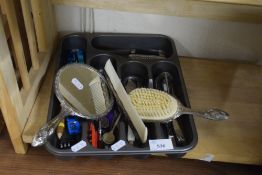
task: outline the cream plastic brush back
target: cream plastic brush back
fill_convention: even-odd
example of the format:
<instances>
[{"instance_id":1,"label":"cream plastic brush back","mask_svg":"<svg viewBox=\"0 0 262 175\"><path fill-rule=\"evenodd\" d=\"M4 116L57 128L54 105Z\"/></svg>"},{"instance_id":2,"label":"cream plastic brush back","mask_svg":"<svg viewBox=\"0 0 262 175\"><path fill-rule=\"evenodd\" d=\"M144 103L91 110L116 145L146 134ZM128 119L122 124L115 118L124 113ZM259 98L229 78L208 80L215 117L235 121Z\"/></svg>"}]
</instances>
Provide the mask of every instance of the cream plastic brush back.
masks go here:
<instances>
[{"instance_id":1,"label":"cream plastic brush back","mask_svg":"<svg viewBox=\"0 0 262 175\"><path fill-rule=\"evenodd\" d=\"M132 104L130 98L126 92L115 70L110 60L110 59L106 62L105 69L105 70L111 82L115 92L117 96L121 102L123 106L122 106L124 111L127 113L127 118L128 116L131 122L132 122L133 126L136 130L142 143L145 143L147 139L148 133L148 131L141 118Z\"/></svg>"}]
</instances>

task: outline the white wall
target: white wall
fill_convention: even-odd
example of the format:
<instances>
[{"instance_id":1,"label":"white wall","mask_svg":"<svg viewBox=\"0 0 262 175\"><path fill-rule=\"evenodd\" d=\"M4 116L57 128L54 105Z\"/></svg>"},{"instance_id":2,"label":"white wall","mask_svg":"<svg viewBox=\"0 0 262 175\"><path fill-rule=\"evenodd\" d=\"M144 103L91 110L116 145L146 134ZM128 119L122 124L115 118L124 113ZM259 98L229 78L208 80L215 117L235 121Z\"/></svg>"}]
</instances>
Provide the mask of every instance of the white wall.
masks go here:
<instances>
[{"instance_id":1,"label":"white wall","mask_svg":"<svg viewBox=\"0 0 262 175\"><path fill-rule=\"evenodd\" d=\"M261 64L262 62L262 25L258 24L242 23L238 22L220 21L201 19L181 17L134 13L94 9L94 32L107 32L130 33L154 33L167 35L174 39L176 44L179 55L184 56L208 58L234 59L248 61ZM56 16L59 31L81 31L81 22L80 8L78 7L56 6ZM89 12L87 8L86 23L85 30L89 32Z\"/></svg>"}]
</instances>

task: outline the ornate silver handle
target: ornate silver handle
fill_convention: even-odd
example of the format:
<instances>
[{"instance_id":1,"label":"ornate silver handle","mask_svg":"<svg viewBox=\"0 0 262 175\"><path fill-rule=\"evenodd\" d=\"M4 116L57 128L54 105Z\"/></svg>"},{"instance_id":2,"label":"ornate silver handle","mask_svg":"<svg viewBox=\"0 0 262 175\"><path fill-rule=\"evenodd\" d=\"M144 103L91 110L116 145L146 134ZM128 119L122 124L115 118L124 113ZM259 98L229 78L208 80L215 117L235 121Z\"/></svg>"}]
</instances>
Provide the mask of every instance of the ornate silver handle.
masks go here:
<instances>
[{"instance_id":1,"label":"ornate silver handle","mask_svg":"<svg viewBox=\"0 0 262 175\"><path fill-rule=\"evenodd\" d=\"M179 115L179 116L183 114L188 114L200 117L207 119L214 120L223 120L228 119L229 115L228 113L222 110L213 108L203 111L196 111L192 109L184 107L185 106L181 106L179 112L178 111Z\"/></svg>"},{"instance_id":2,"label":"ornate silver handle","mask_svg":"<svg viewBox=\"0 0 262 175\"><path fill-rule=\"evenodd\" d=\"M31 145L34 147L37 147L42 145L46 143L48 138L53 134L58 125L60 121L64 119L66 115L66 113L62 108L62 111L55 117L47 123L37 132L33 138Z\"/></svg>"}]
</instances>

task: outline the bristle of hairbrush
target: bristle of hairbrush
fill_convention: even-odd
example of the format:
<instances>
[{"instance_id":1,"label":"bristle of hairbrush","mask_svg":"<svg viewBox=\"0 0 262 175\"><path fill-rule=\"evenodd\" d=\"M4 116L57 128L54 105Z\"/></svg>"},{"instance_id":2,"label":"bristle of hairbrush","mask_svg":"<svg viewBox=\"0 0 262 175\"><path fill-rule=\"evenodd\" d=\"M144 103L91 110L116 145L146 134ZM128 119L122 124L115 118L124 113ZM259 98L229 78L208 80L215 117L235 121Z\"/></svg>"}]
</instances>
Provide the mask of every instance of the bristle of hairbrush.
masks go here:
<instances>
[{"instance_id":1,"label":"bristle of hairbrush","mask_svg":"<svg viewBox=\"0 0 262 175\"><path fill-rule=\"evenodd\" d=\"M162 121L170 119L177 111L177 106L178 108L177 102L173 97L166 93L162 91L154 89L144 88L137 88L130 92L130 96L132 104L133 104L141 118L145 121Z\"/></svg>"}]
</instances>

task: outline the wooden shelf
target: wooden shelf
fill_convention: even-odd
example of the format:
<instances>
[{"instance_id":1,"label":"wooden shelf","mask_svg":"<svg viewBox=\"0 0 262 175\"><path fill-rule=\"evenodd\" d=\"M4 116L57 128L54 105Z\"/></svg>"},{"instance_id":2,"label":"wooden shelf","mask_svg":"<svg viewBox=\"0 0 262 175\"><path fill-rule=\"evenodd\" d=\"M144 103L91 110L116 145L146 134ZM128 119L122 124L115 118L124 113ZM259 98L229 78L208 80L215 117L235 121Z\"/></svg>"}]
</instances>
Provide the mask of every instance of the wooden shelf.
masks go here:
<instances>
[{"instance_id":1,"label":"wooden shelf","mask_svg":"<svg viewBox=\"0 0 262 175\"><path fill-rule=\"evenodd\" d=\"M227 3L231 4L244 5L249 5L258 6L262 6L262 0L198 0L201 1L206 1L220 3Z\"/></svg>"},{"instance_id":2,"label":"wooden shelf","mask_svg":"<svg viewBox=\"0 0 262 175\"><path fill-rule=\"evenodd\" d=\"M191 106L198 109L206 107L216 107L226 110L230 115L229 120L220 122L214 122L195 117L195 121L199 138L198 145L190 152L185 156L188 158L199 159L208 154L213 154L215 161L255 164L262 165L262 139L261 135L262 113L262 66L236 63L232 62L214 61L190 59L181 59L182 68L189 96L191 102Z\"/></svg>"},{"instance_id":3,"label":"wooden shelf","mask_svg":"<svg viewBox=\"0 0 262 175\"><path fill-rule=\"evenodd\" d=\"M26 143L31 143L33 136L39 129L41 127L45 124L47 120L48 110L50 100L52 85L54 80L55 72L55 67L56 59L52 60L48 67L47 73L43 79L42 84L39 90L37 97L30 114L22 135L23 141Z\"/></svg>"},{"instance_id":4,"label":"wooden shelf","mask_svg":"<svg viewBox=\"0 0 262 175\"><path fill-rule=\"evenodd\" d=\"M226 121L216 122L206 120L199 118L195 118L199 139L197 146L184 157L194 159L199 159L207 154L213 154L215 161L255 164L262 164L262 138L260 134L262 119L262 66L251 65L232 62L216 61L197 59L181 58L180 60L188 92L192 107L199 109L207 107L217 107L226 110L230 115L230 119ZM51 64L48 70L39 93L28 122L23 134L23 138L25 142L30 143L33 135L46 121L49 102L54 72L54 65Z\"/></svg>"},{"instance_id":5,"label":"wooden shelf","mask_svg":"<svg viewBox=\"0 0 262 175\"><path fill-rule=\"evenodd\" d=\"M55 44L56 30L55 26L51 0L42 1L38 0L31 1L29 0L24 0L19 3L14 0L0 0L0 6L2 15L0 15L0 39L1 43L0 52L0 97L1 109L6 126L13 146L16 153L25 154L29 146L22 141L22 133L33 105L36 99L42 78L45 75L48 63L49 63L53 47ZM9 33L4 30L8 28L9 29ZM17 77L19 74L19 80Z\"/></svg>"},{"instance_id":6,"label":"wooden shelf","mask_svg":"<svg viewBox=\"0 0 262 175\"><path fill-rule=\"evenodd\" d=\"M90 8L103 9L123 11L154 14L176 16L191 17L221 20L238 21L243 22L262 23L262 0L153 0L155 1L149 0L124 0L112 0L108 1L98 0L52 0L53 4L58 5L66 5L84 7Z\"/></svg>"}]
</instances>

